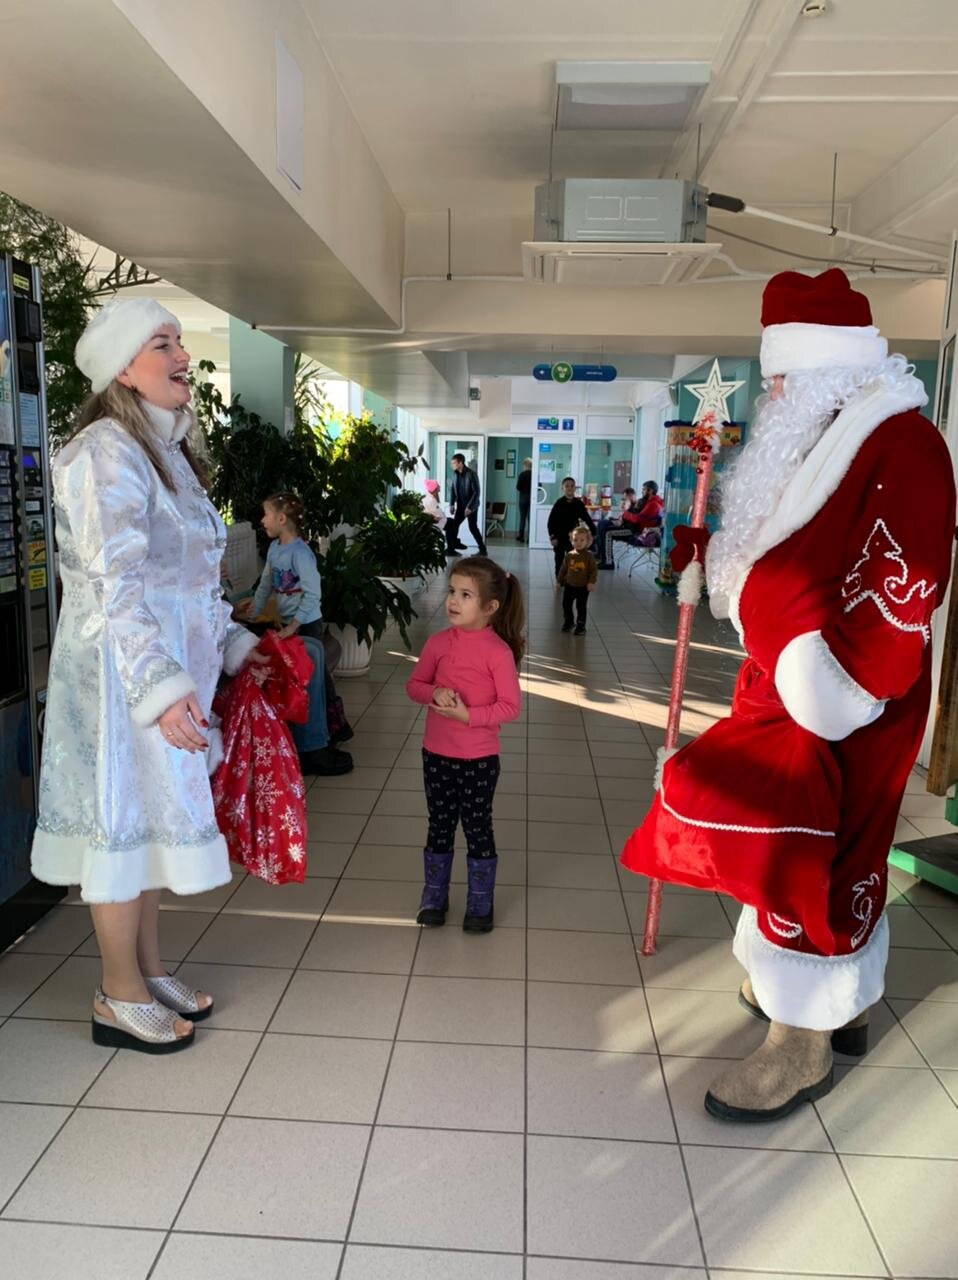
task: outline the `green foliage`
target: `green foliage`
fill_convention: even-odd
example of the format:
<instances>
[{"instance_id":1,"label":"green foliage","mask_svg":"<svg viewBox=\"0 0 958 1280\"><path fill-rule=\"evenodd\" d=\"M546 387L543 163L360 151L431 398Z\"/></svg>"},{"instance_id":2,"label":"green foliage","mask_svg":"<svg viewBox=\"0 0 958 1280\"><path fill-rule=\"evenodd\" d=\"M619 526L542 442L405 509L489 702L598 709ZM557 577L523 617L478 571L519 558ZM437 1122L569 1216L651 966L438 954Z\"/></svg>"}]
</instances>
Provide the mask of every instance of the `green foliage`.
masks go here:
<instances>
[{"instance_id":1,"label":"green foliage","mask_svg":"<svg viewBox=\"0 0 958 1280\"><path fill-rule=\"evenodd\" d=\"M395 493L390 506L393 513L398 517L409 515L418 515L423 513L422 495L413 490L401 489Z\"/></svg>"},{"instance_id":2,"label":"green foliage","mask_svg":"<svg viewBox=\"0 0 958 1280\"><path fill-rule=\"evenodd\" d=\"M357 531L356 540L363 548L376 573L389 577L405 578L440 570L445 567L446 544L432 517L420 510L418 514L397 516L393 510L380 512Z\"/></svg>"},{"instance_id":3,"label":"green foliage","mask_svg":"<svg viewBox=\"0 0 958 1280\"><path fill-rule=\"evenodd\" d=\"M415 615L409 598L394 586L383 582L378 578L362 544L357 541L349 542L342 534L331 541L325 554L316 558L322 582L322 609L324 621L340 627L351 625L356 629L360 641L368 644L381 637L391 620L397 624L405 644L409 648L408 624Z\"/></svg>"}]
</instances>

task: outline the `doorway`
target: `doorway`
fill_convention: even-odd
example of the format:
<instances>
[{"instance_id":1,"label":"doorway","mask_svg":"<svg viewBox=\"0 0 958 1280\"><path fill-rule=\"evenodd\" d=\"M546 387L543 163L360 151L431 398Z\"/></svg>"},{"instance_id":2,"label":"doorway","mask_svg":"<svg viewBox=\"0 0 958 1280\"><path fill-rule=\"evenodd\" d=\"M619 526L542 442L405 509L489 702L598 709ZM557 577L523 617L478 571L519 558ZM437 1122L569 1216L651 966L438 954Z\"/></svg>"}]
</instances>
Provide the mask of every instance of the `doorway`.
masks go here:
<instances>
[{"instance_id":1,"label":"doorway","mask_svg":"<svg viewBox=\"0 0 958 1280\"><path fill-rule=\"evenodd\" d=\"M485 437L477 435L472 437L441 435L437 439L436 476L441 485L446 504L451 503L453 474L452 467L452 457L457 453L464 454L467 467L475 472L478 477L480 486L480 502L477 517L479 527L484 535L485 527L486 477L485 466ZM478 547L470 532L467 523L460 525L459 538L469 551L478 551Z\"/></svg>"},{"instance_id":2,"label":"doorway","mask_svg":"<svg viewBox=\"0 0 958 1280\"><path fill-rule=\"evenodd\" d=\"M487 533L492 539L501 538L515 539L518 532L518 496L516 485L523 470L524 459L532 456L532 438L528 436L502 435L488 437L486 459L487 484L484 490L484 500L499 507L505 506L505 513L501 520L500 528L488 528Z\"/></svg>"}]
</instances>

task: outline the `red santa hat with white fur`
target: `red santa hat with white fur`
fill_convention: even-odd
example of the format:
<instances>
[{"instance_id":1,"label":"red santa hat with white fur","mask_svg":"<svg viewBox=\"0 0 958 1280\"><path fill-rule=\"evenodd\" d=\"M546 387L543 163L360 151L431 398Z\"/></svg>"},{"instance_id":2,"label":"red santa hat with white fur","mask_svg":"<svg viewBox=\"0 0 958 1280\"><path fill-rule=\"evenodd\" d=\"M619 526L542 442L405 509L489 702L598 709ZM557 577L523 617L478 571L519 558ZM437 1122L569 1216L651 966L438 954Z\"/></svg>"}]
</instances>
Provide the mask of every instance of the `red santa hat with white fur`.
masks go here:
<instances>
[{"instance_id":1,"label":"red santa hat with white fur","mask_svg":"<svg viewBox=\"0 0 958 1280\"><path fill-rule=\"evenodd\" d=\"M868 367L880 364L888 354L887 342L873 324L869 301L864 295L853 290L845 273L836 267L813 278L791 270L770 278L763 294L761 321L763 326L760 354L761 373L765 378L795 372L844 367Z\"/></svg>"}]
</instances>

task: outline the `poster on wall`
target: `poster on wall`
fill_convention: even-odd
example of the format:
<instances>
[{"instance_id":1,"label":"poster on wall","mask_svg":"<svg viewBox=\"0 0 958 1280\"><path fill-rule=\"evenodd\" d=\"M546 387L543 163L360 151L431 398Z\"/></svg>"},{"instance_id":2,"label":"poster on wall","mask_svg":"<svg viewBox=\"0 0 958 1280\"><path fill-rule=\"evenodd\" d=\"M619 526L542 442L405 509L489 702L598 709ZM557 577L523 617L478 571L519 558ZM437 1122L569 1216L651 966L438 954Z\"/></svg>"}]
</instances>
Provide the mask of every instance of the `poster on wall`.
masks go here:
<instances>
[{"instance_id":1,"label":"poster on wall","mask_svg":"<svg viewBox=\"0 0 958 1280\"><path fill-rule=\"evenodd\" d=\"M5 270L0 269L0 444L11 446L14 442L12 363L13 356L9 330L8 301Z\"/></svg>"}]
</instances>

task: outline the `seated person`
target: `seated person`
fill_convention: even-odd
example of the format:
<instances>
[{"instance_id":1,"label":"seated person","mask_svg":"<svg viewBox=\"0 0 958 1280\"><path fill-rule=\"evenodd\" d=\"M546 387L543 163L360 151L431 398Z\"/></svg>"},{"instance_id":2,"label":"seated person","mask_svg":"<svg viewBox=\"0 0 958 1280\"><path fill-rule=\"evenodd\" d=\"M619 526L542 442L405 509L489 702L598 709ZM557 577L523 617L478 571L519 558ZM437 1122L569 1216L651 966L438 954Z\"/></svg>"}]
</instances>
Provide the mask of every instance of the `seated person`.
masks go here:
<instances>
[{"instance_id":1,"label":"seated person","mask_svg":"<svg viewBox=\"0 0 958 1280\"><path fill-rule=\"evenodd\" d=\"M423 500L423 510L432 517L438 530L444 530L447 520L447 514L442 505L439 496L441 489L439 482L434 479L428 479L423 483L426 494Z\"/></svg>"},{"instance_id":2,"label":"seated person","mask_svg":"<svg viewBox=\"0 0 958 1280\"><path fill-rule=\"evenodd\" d=\"M620 528L622 524L622 518L625 511L633 509L636 505L636 492L632 487L623 489L620 508L617 513L602 517L598 522L596 529L595 542L595 550L600 558L604 558L604 543L605 535L611 528Z\"/></svg>"},{"instance_id":3,"label":"seated person","mask_svg":"<svg viewBox=\"0 0 958 1280\"><path fill-rule=\"evenodd\" d=\"M605 570L614 570L614 551L613 542L617 540L638 541L638 536L661 528L663 518L664 504L663 500L658 494L658 486L655 481L649 480L643 483L641 498L628 509L623 510L620 527L606 529L601 547L602 558L598 567ZM645 543L642 545L657 545L654 543Z\"/></svg>"},{"instance_id":4,"label":"seated person","mask_svg":"<svg viewBox=\"0 0 958 1280\"><path fill-rule=\"evenodd\" d=\"M350 772L354 766L351 756L331 745L327 714L327 675L321 616L321 581L314 554L300 536L303 503L292 493L281 493L264 500L262 526L272 540L262 578L252 599L238 611L253 620L259 617L271 596L275 597L281 627L279 637L300 636L313 663L313 672L309 685L309 715L306 724L290 724L303 775L335 776Z\"/></svg>"}]
</instances>

